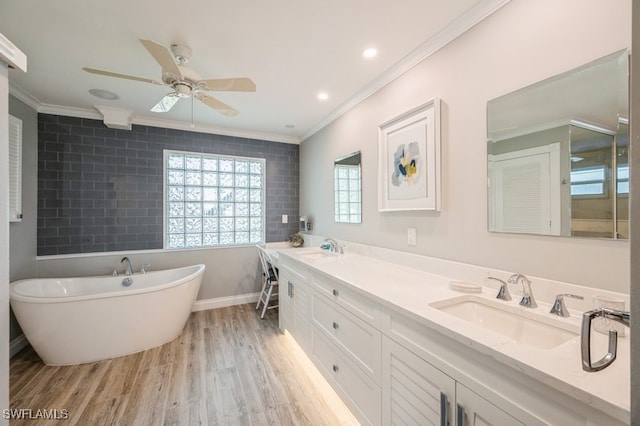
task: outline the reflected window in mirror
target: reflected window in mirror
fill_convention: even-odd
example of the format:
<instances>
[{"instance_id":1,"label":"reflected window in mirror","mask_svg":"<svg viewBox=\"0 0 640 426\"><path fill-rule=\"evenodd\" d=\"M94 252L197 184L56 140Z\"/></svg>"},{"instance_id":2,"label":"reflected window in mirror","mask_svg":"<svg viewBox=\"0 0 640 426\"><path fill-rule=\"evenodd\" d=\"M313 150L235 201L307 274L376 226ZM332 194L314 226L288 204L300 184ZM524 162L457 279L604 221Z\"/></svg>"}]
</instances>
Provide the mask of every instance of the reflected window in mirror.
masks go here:
<instances>
[{"instance_id":1,"label":"reflected window in mirror","mask_svg":"<svg viewBox=\"0 0 640 426\"><path fill-rule=\"evenodd\" d=\"M361 154L359 151L335 160L334 165L334 183L335 205L335 222L342 223L361 223L362 218L361 209Z\"/></svg>"},{"instance_id":2,"label":"reflected window in mirror","mask_svg":"<svg viewBox=\"0 0 640 426\"><path fill-rule=\"evenodd\" d=\"M628 238L628 197L629 185L628 138L628 54L626 50L607 56L575 69L489 101L487 105L488 228L494 232L527 233L531 234L620 239Z\"/></svg>"}]
</instances>

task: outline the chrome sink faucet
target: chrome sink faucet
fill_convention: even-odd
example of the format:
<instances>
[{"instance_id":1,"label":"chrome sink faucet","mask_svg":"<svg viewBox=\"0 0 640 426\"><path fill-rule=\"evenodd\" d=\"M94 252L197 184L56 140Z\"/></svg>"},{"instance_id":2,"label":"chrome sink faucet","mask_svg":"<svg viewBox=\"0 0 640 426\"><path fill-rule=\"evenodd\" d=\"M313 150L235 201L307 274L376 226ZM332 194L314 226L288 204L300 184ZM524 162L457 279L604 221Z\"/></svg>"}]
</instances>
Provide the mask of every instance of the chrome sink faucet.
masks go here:
<instances>
[{"instance_id":1,"label":"chrome sink faucet","mask_svg":"<svg viewBox=\"0 0 640 426\"><path fill-rule=\"evenodd\" d=\"M331 238L325 238L324 242L329 244L330 246L330 247L329 251L334 253L338 251L338 243L335 239Z\"/></svg>"},{"instance_id":2,"label":"chrome sink faucet","mask_svg":"<svg viewBox=\"0 0 640 426\"><path fill-rule=\"evenodd\" d=\"M129 258L128 257L124 257L121 259L121 263L125 263L125 267L126 267L125 271L125 275L129 276L133 274L133 271L131 263Z\"/></svg>"},{"instance_id":3,"label":"chrome sink faucet","mask_svg":"<svg viewBox=\"0 0 640 426\"><path fill-rule=\"evenodd\" d=\"M534 298L531 288L531 283L527 277L522 274L514 274L506 281L511 284L515 284L522 283L523 294L522 298L519 303L519 305L529 308L536 308L537 304Z\"/></svg>"},{"instance_id":4,"label":"chrome sink faucet","mask_svg":"<svg viewBox=\"0 0 640 426\"><path fill-rule=\"evenodd\" d=\"M502 299L500 300L508 301L512 300L512 298L509 292L507 282L499 278L489 276L488 279L498 281L500 284L500 288L497 295L496 296L497 299Z\"/></svg>"}]
</instances>

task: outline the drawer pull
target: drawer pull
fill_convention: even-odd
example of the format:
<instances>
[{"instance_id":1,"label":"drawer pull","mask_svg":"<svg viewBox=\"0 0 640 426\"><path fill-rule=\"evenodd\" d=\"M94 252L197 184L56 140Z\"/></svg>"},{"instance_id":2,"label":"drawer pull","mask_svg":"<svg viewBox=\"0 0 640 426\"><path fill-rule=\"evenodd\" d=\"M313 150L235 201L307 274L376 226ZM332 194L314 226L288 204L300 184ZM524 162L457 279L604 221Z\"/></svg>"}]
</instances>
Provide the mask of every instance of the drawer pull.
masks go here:
<instances>
[{"instance_id":1,"label":"drawer pull","mask_svg":"<svg viewBox=\"0 0 640 426\"><path fill-rule=\"evenodd\" d=\"M339 294L338 290L337 289L333 289L332 292L333 295L337 297Z\"/></svg>"},{"instance_id":2,"label":"drawer pull","mask_svg":"<svg viewBox=\"0 0 640 426\"><path fill-rule=\"evenodd\" d=\"M456 426L464 426L465 422L464 423L464 418L465 414L463 406L458 403L457 406Z\"/></svg>"},{"instance_id":3,"label":"drawer pull","mask_svg":"<svg viewBox=\"0 0 640 426\"><path fill-rule=\"evenodd\" d=\"M334 372L338 373L337 372L339 371L339 367L335 364L333 364L332 368Z\"/></svg>"},{"instance_id":4,"label":"drawer pull","mask_svg":"<svg viewBox=\"0 0 640 426\"><path fill-rule=\"evenodd\" d=\"M332 325L333 327L333 329L337 330L339 328L339 324L338 323L334 321Z\"/></svg>"}]
</instances>

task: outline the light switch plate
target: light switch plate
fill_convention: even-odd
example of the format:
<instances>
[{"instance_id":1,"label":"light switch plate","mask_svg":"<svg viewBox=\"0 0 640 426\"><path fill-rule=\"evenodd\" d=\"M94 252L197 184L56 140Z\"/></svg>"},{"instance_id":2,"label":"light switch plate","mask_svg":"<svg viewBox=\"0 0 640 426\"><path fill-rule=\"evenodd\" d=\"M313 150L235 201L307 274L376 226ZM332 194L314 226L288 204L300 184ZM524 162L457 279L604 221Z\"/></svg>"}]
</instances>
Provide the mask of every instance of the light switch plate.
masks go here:
<instances>
[{"instance_id":1,"label":"light switch plate","mask_svg":"<svg viewBox=\"0 0 640 426\"><path fill-rule=\"evenodd\" d=\"M417 232L416 228L408 228L407 231L407 244L410 246L416 246L417 244Z\"/></svg>"},{"instance_id":2,"label":"light switch plate","mask_svg":"<svg viewBox=\"0 0 640 426\"><path fill-rule=\"evenodd\" d=\"M284 214L282 216L282 222L283 224L287 224L288 222L288 215Z\"/></svg>"}]
</instances>

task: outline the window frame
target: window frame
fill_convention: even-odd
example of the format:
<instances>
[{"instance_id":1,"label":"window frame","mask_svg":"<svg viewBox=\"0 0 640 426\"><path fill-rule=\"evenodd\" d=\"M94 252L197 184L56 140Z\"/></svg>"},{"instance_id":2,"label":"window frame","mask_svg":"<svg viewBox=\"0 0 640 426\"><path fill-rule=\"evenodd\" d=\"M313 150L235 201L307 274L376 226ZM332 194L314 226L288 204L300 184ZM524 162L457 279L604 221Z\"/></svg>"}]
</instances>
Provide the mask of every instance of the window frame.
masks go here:
<instances>
[{"instance_id":1,"label":"window frame","mask_svg":"<svg viewBox=\"0 0 640 426\"><path fill-rule=\"evenodd\" d=\"M263 244L266 240L266 187L267 183L266 178L266 159L258 157L249 157L237 155L229 155L204 152L198 152L175 149L163 149L163 190L162 209L163 213L162 217L163 225L163 249L171 251L178 250L199 250L208 249L241 247L252 246L256 244ZM260 231L260 241L251 241L240 243L235 243L235 228L234 231L234 244L220 244L219 234L218 237L218 243L214 245L187 246L185 240L185 245L181 247L170 247L168 227L169 222L168 211L169 200L168 199L168 169L168 158L170 154L175 154L187 156L197 156L203 158L215 158L219 161L225 159L234 161L234 169L232 173L234 176L234 183L232 187L234 190L234 197L232 203L236 204L235 193L235 175L236 177L235 164L235 160L246 161L260 162L262 170L261 175L262 184L260 188L261 194L261 216L262 228ZM204 209L202 209L200 218L204 219ZM221 218L219 209L218 213L215 217L219 220ZM245 218L259 217L248 214ZM246 216L236 216L234 211L233 219ZM219 180L218 185L211 187L221 188ZM209 187L201 183L200 188ZM205 233L202 229L199 234L203 235ZM201 197L200 202L204 205L204 201ZM186 182L182 187L187 187ZM188 235L185 229L184 235ZM247 189L252 188L247 185ZM216 203L220 203L219 198ZM217 233L220 234L220 228ZM216 173L220 173L219 169Z\"/></svg>"},{"instance_id":2,"label":"window frame","mask_svg":"<svg viewBox=\"0 0 640 426\"><path fill-rule=\"evenodd\" d=\"M609 195L609 189L607 184L608 180L608 168L604 165L599 165L595 166L591 166L573 169L570 172L570 180L571 190L576 186L595 184L600 184L602 187L602 192L596 193L593 192L589 193L573 194L570 190L571 197L574 199L592 199L607 198ZM574 172L578 173L582 172L597 171L602 171L602 179L588 179L574 182L573 177Z\"/></svg>"}]
</instances>

